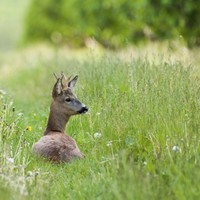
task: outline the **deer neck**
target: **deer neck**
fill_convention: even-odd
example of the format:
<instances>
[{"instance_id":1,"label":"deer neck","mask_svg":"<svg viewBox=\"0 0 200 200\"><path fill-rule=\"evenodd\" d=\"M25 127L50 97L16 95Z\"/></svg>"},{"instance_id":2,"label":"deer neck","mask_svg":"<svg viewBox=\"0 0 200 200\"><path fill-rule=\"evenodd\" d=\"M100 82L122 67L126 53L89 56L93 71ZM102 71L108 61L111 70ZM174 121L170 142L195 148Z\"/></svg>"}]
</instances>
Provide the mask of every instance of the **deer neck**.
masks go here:
<instances>
[{"instance_id":1,"label":"deer neck","mask_svg":"<svg viewBox=\"0 0 200 200\"><path fill-rule=\"evenodd\" d=\"M44 135L51 134L53 132L59 132L64 133L65 128L68 121L70 117L69 115L68 115L60 108L53 102L51 103L50 112L46 129L44 133Z\"/></svg>"}]
</instances>

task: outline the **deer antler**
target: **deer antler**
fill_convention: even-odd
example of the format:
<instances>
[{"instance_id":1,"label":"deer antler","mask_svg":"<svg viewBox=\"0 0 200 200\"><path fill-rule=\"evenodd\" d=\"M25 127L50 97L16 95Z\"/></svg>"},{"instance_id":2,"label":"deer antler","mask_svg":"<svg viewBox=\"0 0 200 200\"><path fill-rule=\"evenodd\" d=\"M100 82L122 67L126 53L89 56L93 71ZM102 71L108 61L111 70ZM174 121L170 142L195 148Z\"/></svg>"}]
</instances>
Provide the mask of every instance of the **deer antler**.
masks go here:
<instances>
[{"instance_id":1,"label":"deer antler","mask_svg":"<svg viewBox=\"0 0 200 200\"><path fill-rule=\"evenodd\" d=\"M63 83L64 87L68 87L68 82L70 81L71 77L71 76L67 78L63 72L61 72L61 79L63 80L64 79Z\"/></svg>"},{"instance_id":2,"label":"deer antler","mask_svg":"<svg viewBox=\"0 0 200 200\"><path fill-rule=\"evenodd\" d=\"M68 85L71 79L71 76L70 76L67 78L62 70L60 77L55 73L53 73L53 74L57 80L58 81L62 84L61 85L65 86L64 87L64 88L68 88Z\"/></svg>"},{"instance_id":3,"label":"deer antler","mask_svg":"<svg viewBox=\"0 0 200 200\"><path fill-rule=\"evenodd\" d=\"M54 73L53 74L58 81L58 76Z\"/></svg>"}]
</instances>

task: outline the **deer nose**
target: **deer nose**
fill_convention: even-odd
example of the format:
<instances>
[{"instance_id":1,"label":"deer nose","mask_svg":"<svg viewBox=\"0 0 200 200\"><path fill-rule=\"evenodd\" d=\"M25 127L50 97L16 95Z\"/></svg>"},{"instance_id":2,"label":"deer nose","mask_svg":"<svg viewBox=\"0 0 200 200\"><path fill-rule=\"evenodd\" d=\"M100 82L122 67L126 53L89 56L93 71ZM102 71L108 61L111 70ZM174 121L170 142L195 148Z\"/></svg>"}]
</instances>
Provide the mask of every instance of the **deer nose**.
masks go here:
<instances>
[{"instance_id":1,"label":"deer nose","mask_svg":"<svg viewBox=\"0 0 200 200\"><path fill-rule=\"evenodd\" d=\"M88 109L85 105L84 108L83 106L79 112L81 115L81 113L85 113L89 110Z\"/></svg>"}]
</instances>

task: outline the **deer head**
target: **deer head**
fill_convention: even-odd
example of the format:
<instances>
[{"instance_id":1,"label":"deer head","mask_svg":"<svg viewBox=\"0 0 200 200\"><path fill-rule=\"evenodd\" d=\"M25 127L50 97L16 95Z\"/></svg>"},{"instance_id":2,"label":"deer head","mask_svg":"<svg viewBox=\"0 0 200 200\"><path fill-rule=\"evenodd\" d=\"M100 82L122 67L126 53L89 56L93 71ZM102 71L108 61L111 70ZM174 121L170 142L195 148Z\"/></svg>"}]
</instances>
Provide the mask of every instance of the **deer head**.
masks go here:
<instances>
[{"instance_id":1,"label":"deer head","mask_svg":"<svg viewBox=\"0 0 200 200\"><path fill-rule=\"evenodd\" d=\"M52 104L53 102L59 111L60 109L62 113L64 113L69 116L79 114L86 113L88 110L88 108L82 103L78 100L76 96L73 92L74 87L78 79L78 76L75 76L75 77L71 79L71 77L67 78L65 76L62 72L60 77L59 77L54 74L56 78L57 79L52 92L53 101Z\"/></svg>"}]
</instances>

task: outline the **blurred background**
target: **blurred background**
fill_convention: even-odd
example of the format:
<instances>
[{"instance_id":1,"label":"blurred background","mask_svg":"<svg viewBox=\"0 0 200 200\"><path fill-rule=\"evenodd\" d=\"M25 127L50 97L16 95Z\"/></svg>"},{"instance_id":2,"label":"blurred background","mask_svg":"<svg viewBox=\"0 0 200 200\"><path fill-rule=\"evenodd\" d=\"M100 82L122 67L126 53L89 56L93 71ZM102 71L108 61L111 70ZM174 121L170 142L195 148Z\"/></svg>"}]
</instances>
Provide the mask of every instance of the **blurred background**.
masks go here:
<instances>
[{"instance_id":1,"label":"blurred background","mask_svg":"<svg viewBox=\"0 0 200 200\"><path fill-rule=\"evenodd\" d=\"M1 0L0 5L0 53L11 50L19 45L22 38L22 36L24 29L24 20L28 7L29 1L23 0L15 0L17 1L11 0Z\"/></svg>"},{"instance_id":2,"label":"blurred background","mask_svg":"<svg viewBox=\"0 0 200 200\"><path fill-rule=\"evenodd\" d=\"M99 1L87 0L42 0L1 0L0 7L0 51L3 52L10 50L16 47L21 47L40 42L61 46L65 46L69 47L78 48L87 46L94 42L103 47L111 49L117 49L126 47L132 45L146 44L146 42L163 41L177 41L185 45L190 48L199 47L200 43L200 1L194 0L187 1L183 0L173 1L175 0L137 0L133 1L119 0L103 0Z\"/></svg>"}]
</instances>

